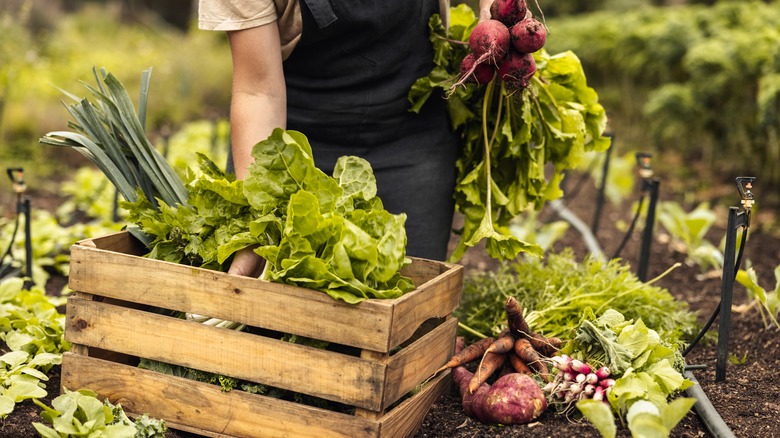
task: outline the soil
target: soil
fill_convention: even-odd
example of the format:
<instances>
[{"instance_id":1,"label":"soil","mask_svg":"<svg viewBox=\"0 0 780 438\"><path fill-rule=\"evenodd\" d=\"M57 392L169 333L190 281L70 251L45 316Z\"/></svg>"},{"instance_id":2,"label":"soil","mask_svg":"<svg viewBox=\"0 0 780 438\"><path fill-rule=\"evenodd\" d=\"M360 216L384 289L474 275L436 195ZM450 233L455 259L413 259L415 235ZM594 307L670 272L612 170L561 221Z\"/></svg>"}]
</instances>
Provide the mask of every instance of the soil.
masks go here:
<instances>
[{"instance_id":1,"label":"soil","mask_svg":"<svg viewBox=\"0 0 780 438\"><path fill-rule=\"evenodd\" d=\"M780 403L777 398L780 380L775 370L780 368L780 338L777 327L766 327L753 301L739 284L735 284L729 347L731 357L725 381L715 382L716 346L711 342L702 342L685 357L688 364L702 366L692 372L712 404L735 436L770 437L780 436ZM566 418L548 411L529 425L503 426L488 426L466 417L461 410L456 389L452 386L432 406L414 438L539 437L597 437L601 435L586 421ZM667 289L676 297L689 303L691 309L698 312L702 324L708 319L719 302L721 291L720 272L702 274L697 267L685 265L685 255L674 250L663 230L657 230L651 248L646 278L654 278L676 262L683 264L655 284ZM768 290L775 286L774 269L780 262L780 242L774 209L764 209L754 217L745 255L759 274L759 284ZM630 222L633 213L630 199L619 206L605 205L596 237L605 254L613 255L626 233L619 225ZM41 420L38 407L28 400L17 405L13 413L4 419L0 427L0 436L10 438L39 436L31 423ZM564 202L570 210L589 224L594 214L595 189L587 188ZM712 435L693 409L672 432L671 437L704 437ZM482 248L472 248L460 262L468 272L495 269L496 261L489 258ZM572 227L554 247L554 252L569 246L582 258L588 251L580 235ZM620 255L632 267L638 265L641 234L635 231ZM59 392L60 369L56 367L49 373L48 394L42 401L48 405ZM725 208L718 212L723 219L708 234L709 241L718 242L725 232ZM59 292L66 279L56 277L46 289ZM195 438L191 434L170 429L167 438ZM682 196L662 192L662 198L681 202ZM557 219L554 213L544 210L540 216L549 220ZM619 426L618 437L628 437L631 433ZM717 332L719 320L717 318L710 331ZM40 204L56 206L56 202L43 200ZM761 224L775 224L769 228Z\"/></svg>"}]
</instances>

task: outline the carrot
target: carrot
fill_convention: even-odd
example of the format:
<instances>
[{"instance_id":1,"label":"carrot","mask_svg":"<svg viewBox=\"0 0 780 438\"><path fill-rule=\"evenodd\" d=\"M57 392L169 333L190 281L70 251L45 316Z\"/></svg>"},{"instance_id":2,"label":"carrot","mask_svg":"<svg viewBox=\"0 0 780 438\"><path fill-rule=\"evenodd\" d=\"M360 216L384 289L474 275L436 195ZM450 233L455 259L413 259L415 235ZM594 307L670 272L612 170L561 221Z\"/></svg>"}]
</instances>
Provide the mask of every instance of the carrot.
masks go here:
<instances>
[{"instance_id":1,"label":"carrot","mask_svg":"<svg viewBox=\"0 0 780 438\"><path fill-rule=\"evenodd\" d=\"M513 335L519 338L527 336L531 331L527 323L523 317L522 309L519 303L515 298L510 296L507 300L505 306L509 328Z\"/></svg>"},{"instance_id":2,"label":"carrot","mask_svg":"<svg viewBox=\"0 0 780 438\"><path fill-rule=\"evenodd\" d=\"M514 351L517 356L525 362L528 366L539 374L545 381L549 381L549 370L547 366L544 362L540 354L534 349L529 340L525 338L521 338L516 341Z\"/></svg>"},{"instance_id":3,"label":"carrot","mask_svg":"<svg viewBox=\"0 0 780 438\"><path fill-rule=\"evenodd\" d=\"M508 355L503 353L498 353L487 352L483 356L473 378L469 381L469 390L472 394L481 384L486 382L489 377L496 371L501 368L506 361Z\"/></svg>"},{"instance_id":4,"label":"carrot","mask_svg":"<svg viewBox=\"0 0 780 438\"><path fill-rule=\"evenodd\" d=\"M491 352L494 353L506 353L512 350L515 342L515 338L507 328L499 334L497 338L485 351L485 353Z\"/></svg>"},{"instance_id":5,"label":"carrot","mask_svg":"<svg viewBox=\"0 0 780 438\"><path fill-rule=\"evenodd\" d=\"M494 342L494 338L490 337L486 337L464 348L452 356L450 360L439 369L437 373L457 366L462 365L477 359L484 355L486 349Z\"/></svg>"},{"instance_id":6,"label":"carrot","mask_svg":"<svg viewBox=\"0 0 780 438\"><path fill-rule=\"evenodd\" d=\"M546 337L540 334L531 331L531 334L528 338L531 344L535 350L544 356L551 357L560 349L563 343L561 339L554 337Z\"/></svg>"},{"instance_id":7,"label":"carrot","mask_svg":"<svg viewBox=\"0 0 780 438\"><path fill-rule=\"evenodd\" d=\"M508 355L508 359L511 366L515 372L532 376L534 374L530 367L521 359L513 352Z\"/></svg>"},{"instance_id":8,"label":"carrot","mask_svg":"<svg viewBox=\"0 0 780 438\"><path fill-rule=\"evenodd\" d=\"M543 355L549 357L553 356L562 346L562 341L558 338L548 338L531 330L524 318L522 313L522 309L517 300L513 297L509 297L505 305L508 323L509 328L513 335L519 338L523 337L529 339L534 349Z\"/></svg>"}]
</instances>

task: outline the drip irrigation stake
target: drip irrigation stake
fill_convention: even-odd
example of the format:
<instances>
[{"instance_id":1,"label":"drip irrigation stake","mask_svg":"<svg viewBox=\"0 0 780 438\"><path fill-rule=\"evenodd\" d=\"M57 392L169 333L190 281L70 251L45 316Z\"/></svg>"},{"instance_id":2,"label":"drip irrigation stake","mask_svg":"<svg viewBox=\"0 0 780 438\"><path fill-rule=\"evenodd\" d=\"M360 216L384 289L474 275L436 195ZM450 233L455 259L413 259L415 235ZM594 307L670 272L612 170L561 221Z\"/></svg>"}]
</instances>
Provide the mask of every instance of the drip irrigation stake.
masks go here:
<instances>
[{"instance_id":1,"label":"drip irrigation stake","mask_svg":"<svg viewBox=\"0 0 780 438\"><path fill-rule=\"evenodd\" d=\"M647 214L642 239L640 250L640 256L637 275L638 279L643 282L647 280L647 270L649 263L650 253L650 249L652 242L654 222L659 190L660 181L656 179L643 181L645 188L650 194Z\"/></svg>"},{"instance_id":2,"label":"drip irrigation stake","mask_svg":"<svg viewBox=\"0 0 780 438\"><path fill-rule=\"evenodd\" d=\"M752 192L752 187L755 177L737 177L736 183L744 209L740 212L738 207L730 207L728 213L728 221L724 252L724 259L721 289L721 308L722 312L719 323L717 353L716 374L716 382L725 381L728 356L728 345L731 328L731 310L733 299L733 286L743 253L750 221L750 214L755 198ZM737 234L737 228L743 228L742 235L742 240L739 250L739 254L735 261Z\"/></svg>"},{"instance_id":3,"label":"drip irrigation stake","mask_svg":"<svg viewBox=\"0 0 780 438\"><path fill-rule=\"evenodd\" d=\"M12 183L17 200L16 206L17 222L23 215L25 224L25 270L23 276L29 278L25 283L25 289L29 289L34 283L32 281L32 258L33 254L32 247L30 201L25 195L27 187L24 180L24 169L20 167L7 169L7 174ZM14 238L13 235L9 247L8 254L11 250L11 245L13 245ZM18 231L15 227L14 234Z\"/></svg>"}]
</instances>

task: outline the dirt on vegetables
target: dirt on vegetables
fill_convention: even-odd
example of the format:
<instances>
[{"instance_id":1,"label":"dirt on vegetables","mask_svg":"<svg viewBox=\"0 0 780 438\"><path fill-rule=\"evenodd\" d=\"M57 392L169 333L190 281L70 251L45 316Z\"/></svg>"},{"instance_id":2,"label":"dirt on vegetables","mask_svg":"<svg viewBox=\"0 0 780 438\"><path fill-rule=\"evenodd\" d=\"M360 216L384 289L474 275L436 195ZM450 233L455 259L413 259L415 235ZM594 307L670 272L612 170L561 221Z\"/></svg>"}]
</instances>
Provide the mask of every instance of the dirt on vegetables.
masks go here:
<instances>
[{"instance_id":1,"label":"dirt on vegetables","mask_svg":"<svg viewBox=\"0 0 780 438\"><path fill-rule=\"evenodd\" d=\"M780 330L765 326L756 304L741 285L735 283L729 347L730 358L725 382L715 382L716 348L713 336L700 343L686 357L687 364L703 366L693 372L707 397L735 436L749 436L759 438L780 436L780 402L777 398L780 380L776 371L780 366ZM547 437L600 437L599 432L585 420L564 417L549 410L528 425L492 426L482 424L463 413L457 388L452 384L429 410L414 438ZM721 282L719 272L702 273L699 267L686 264L686 256L674 250L661 226L657 226L650 253L647 278L654 278L678 262L682 264L655 284L667 289L677 298L688 303L691 310L697 311L700 322L705 323L720 300ZM775 284L774 269L780 262L780 236L777 229L776 209L762 208L752 219L750 234L744 257L757 271L759 285L772 290ZM597 234L598 241L605 254L613 254L625 235L625 225L632 219L635 196L619 205L605 204ZM0 436L10 438L38 437L31 423L42 421L39 408L28 400L17 405L13 413L1 423ZM595 190L590 185L573 198L564 200L566 207L589 225L593 217ZM692 410L671 433L671 437L704 437L711 436L701 418ZM460 262L468 272L494 270L499 264L487 256L481 247L470 249ZM726 188L724 201L717 201L719 219L707 235L708 240L717 244L725 233L726 207L739 204L736 189L732 197ZM589 253L580 234L570 227L564 237L555 244L552 251L572 248L579 259ZM635 270L639 258L641 233L635 231L620 255ZM49 373L47 385L48 396L41 401L47 404L60 392L59 366ZM198 435L169 429L168 438L194 438ZM58 292L66 280L57 277L47 289ZM556 214L546 208L539 216L541 220L557 220ZM618 437L630 437L629 430L618 425ZM662 198L678 200L682 198L664 192L662 187ZM719 320L715 319L711 332L717 333ZM774 223L774 228L763 227L768 223Z\"/></svg>"}]
</instances>

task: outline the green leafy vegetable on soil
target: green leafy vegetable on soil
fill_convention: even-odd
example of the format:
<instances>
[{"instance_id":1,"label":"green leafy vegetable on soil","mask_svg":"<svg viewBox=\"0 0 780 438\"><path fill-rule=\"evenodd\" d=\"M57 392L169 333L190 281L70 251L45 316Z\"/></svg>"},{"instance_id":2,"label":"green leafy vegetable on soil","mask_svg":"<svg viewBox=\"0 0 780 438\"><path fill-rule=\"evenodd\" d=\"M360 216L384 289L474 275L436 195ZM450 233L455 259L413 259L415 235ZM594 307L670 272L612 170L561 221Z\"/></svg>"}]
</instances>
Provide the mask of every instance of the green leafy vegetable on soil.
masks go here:
<instances>
[{"instance_id":1,"label":"green leafy vegetable on soil","mask_svg":"<svg viewBox=\"0 0 780 438\"><path fill-rule=\"evenodd\" d=\"M610 146L609 138L603 135L607 120L605 110L598 102L597 93L588 86L579 59L571 52L550 55L543 50L534 53L537 71L527 89L515 92L508 90L500 80L494 79L485 86L469 84L449 90L459 76L461 60L467 55L468 45L464 45L477 22L477 17L468 6L462 4L451 9L450 29L445 29L439 16L435 14L429 22L436 66L428 76L418 79L408 94L414 111L418 111L427 100L442 91L447 91L447 104L453 129L460 135L464 148L457 163L458 173L455 193L456 207L464 216L465 220L458 245L450 257L454 262L462 257L466 249L484 240L489 256L500 259L513 259L522 251L541 257L542 250L539 246L521 241L510 233L508 227L511 219L529 208L539 209L548 201L563 196L559 186L564 170L578 166L586 151L604 151Z\"/></svg>"},{"instance_id":2,"label":"green leafy vegetable on soil","mask_svg":"<svg viewBox=\"0 0 780 438\"><path fill-rule=\"evenodd\" d=\"M684 361L679 350L653 330L647 327L641 319L630 320L614 309L608 309L598 316L586 308L583 319L572 340L561 351L570 356L598 367L607 366L616 380L607 392L607 399L612 409L608 414L601 410L593 409L581 401L576 404L582 413L601 428L612 418L612 411L628 421L628 427L635 436L647 436L641 432L659 428L665 433L651 436L666 436L692 406L696 399L679 398L669 405L667 400L694 384L682 375Z\"/></svg>"}]
</instances>

